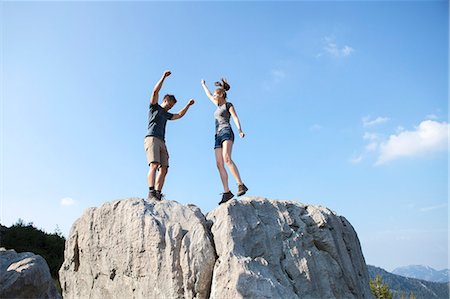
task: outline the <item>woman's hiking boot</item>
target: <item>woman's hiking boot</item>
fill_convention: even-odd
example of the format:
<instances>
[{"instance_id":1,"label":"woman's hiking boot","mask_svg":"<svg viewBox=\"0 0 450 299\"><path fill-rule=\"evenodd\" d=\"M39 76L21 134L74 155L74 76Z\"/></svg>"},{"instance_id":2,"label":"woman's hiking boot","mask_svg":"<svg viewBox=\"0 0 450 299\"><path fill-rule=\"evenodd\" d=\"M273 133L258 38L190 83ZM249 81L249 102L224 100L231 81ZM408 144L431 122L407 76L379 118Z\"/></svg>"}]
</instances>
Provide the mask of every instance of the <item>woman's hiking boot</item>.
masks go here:
<instances>
[{"instance_id":1,"label":"woman's hiking boot","mask_svg":"<svg viewBox=\"0 0 450 299\"><path fill-rule=\"evenodd\" d=\"M238 187L238 191L237 196L240 196L245 194L248 190L248 188L244 185L246 184L239 184Z\"/></svg>"},{"instance_id":2,"label":"woman's hiking boot","mask_svg":"<svg viewBox=\"0 0 450 299\"><path fill-rule=\"evenodd\" d=\"M222 194L222 199L219 203L219 205L228 201L234 197L234 194L230 191L226 192Z\"/></svg>"}]
</instances>

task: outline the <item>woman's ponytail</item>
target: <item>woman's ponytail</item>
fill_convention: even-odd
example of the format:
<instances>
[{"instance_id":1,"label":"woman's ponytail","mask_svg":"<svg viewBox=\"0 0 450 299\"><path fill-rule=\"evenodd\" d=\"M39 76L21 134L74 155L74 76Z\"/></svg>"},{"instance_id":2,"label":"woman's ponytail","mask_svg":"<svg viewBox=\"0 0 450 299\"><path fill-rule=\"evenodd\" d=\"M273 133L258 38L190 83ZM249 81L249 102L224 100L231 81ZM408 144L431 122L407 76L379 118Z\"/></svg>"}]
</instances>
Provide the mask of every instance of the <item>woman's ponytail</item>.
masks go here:
<instances>
[{"instance_id":1,"label":"woman's ponytail","mask_svg":"<svg viewBox=\"0 0 450 299\"><path fill-rule=\"evenodd\" d=\"M230 89L230 85L228 83L226 79L222 78L221 81L215 82L215 85L221 87L219 88L223 88L226 92L227 91Z\"/></svg>"}]
</instances>

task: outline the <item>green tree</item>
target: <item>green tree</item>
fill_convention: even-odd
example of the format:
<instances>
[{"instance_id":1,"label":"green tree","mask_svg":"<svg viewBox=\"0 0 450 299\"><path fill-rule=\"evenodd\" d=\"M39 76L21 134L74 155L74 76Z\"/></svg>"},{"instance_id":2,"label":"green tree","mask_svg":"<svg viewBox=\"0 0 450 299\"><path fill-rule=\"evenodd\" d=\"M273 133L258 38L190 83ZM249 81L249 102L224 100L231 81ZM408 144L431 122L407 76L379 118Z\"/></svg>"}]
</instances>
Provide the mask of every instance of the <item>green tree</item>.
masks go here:
<instances>
[{"instance_id":1,"label":"green tree","mask_svg":"<svg viewBox=\"0 0 450 299\"><path fill-rule=\"evenodd\" d=\"M389 289L389 286L383 282L382 277L381 275L377 275L374 280L371 279L369 283L370 283L370 287L373 294L377 299L392 299L392 294Z\"/></svg>"},{"instance_id":2,"label":"green tree","mask_svg":"<svg viewBox=\"0 0 450 299\"><path fill-rule=\"evenodd\" d=\"M58 278L58 272L63 262L65 239L61 232L57 230L54 234L49 234L34 227L32 221L27 224L20 218L15 224L8 228L4 227L0 230L0 247L4 247L7 249L13 249L17 252L32 252L42 256L47 261L51 274L54 278Z\"/></svg>"}]
</instances>

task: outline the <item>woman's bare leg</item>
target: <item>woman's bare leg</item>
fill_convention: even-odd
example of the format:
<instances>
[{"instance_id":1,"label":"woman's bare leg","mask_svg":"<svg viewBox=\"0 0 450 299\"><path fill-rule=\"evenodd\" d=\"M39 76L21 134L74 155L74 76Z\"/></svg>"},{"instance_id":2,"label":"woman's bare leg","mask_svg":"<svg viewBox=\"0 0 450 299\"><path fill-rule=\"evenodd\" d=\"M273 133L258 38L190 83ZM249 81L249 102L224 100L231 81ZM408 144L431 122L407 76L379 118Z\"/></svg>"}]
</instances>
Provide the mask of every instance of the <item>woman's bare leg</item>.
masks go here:
<instances>
[{"instance_id":1,"label":"woman's bare leg","mask_svg":"<svg viewBox=\"0 0 450 299\"><path fill-rule=\"evenodd\" d=\"M223 148L222 149L223 160L226 164L239 185L241 185L242 181L237 167L233 161L231 157L233 142L234 141L228 140L227 140L222 143Z\"/></svg>"},{"instance_id":2,"label":"woman's bare leg","mask_svg":"<svg viewBox=\"0 0 450 299\"><path fill-rule=\"evenodd\" d=\"M225 193L231 191L229 190L228 181L228 175L225 168L224 163L222 152L222 148L216 148L215 150L216 164L218 169Z\"/></svg>"}]
</instances>

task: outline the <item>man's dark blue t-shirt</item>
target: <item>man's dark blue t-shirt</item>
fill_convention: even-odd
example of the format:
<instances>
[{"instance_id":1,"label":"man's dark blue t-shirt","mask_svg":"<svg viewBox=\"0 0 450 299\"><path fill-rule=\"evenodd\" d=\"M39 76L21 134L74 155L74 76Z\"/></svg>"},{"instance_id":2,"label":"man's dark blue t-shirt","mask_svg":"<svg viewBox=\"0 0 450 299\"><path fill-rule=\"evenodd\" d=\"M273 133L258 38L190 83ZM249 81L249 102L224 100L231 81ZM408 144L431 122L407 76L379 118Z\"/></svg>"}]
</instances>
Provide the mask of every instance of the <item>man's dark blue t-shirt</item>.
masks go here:
<instances>
[{"instance_id":1,"label":"man's dark blue t-shirt","mask_svg":"<svg viewBox=\"0 0 450 299\"><path fill-rule=\"evenodd\" d=\"M154 105L150 104L148 115L148 132L146 136L152 136L157 137L164 141L165 139L165 129L167 120L170 120L173 116L173 114L166 111L158 104Z\"/></svg>"}]
</instances>

